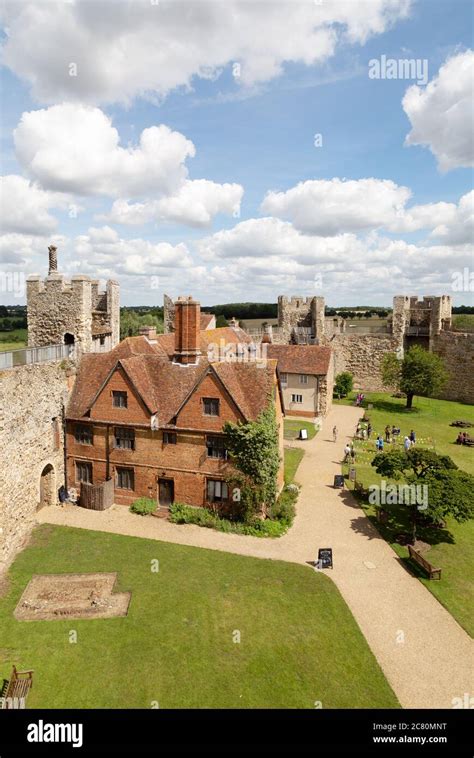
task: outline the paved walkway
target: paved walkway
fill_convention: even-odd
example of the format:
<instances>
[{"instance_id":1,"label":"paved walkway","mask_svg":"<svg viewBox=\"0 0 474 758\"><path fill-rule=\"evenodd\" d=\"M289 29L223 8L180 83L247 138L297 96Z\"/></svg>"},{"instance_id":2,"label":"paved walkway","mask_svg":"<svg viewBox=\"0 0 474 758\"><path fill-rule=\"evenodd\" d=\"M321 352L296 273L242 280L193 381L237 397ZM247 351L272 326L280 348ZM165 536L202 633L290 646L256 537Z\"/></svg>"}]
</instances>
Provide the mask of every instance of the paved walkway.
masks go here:
<instances>
[{"instance_id":1,"label":"paved walkway","mask_svg":"<svg viewBox=\"0 0 474 758\"><path fill-rule=\"evenodd\" d=\"M452 708L452 698L474 693L473 668L473 641L424 586L405 569L391 548L380 536L350 495L332 487L334 474L340 471L339 461L346 438L352 435L359 417L359 409L335 405L322 429L313 440L296 444L304 445L306 453L297 473L297 480L302 486L294 525L284 537L274 540L225 534L192 525L176 525L160 519L135 516L122 506L114 506L106 512L89 511L72 506L46 508L37 513L37 521L150 538L263 558L278 559L304 564L314 560L319 547L333 547L334 569L326 572L335 582L352 612L401 704L404 708ZM339 441L334 445L330 431L335 423L339 430Z\"/></svg>"}]
</instances>

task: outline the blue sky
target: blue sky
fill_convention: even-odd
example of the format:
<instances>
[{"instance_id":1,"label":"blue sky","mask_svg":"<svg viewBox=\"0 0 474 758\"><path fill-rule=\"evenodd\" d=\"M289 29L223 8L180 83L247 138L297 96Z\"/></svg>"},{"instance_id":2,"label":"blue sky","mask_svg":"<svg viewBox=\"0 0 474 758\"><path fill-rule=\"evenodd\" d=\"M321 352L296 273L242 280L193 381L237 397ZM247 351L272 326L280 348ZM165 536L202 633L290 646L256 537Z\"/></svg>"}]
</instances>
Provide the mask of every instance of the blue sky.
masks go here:
<instances>
[{"instance_id":1,"label":"blue sky","mask_svg":"<svg viewBox=\"0 0 474 758\"><path fill-rule=\"evenodd\" d=\"M336 35L334 50L317 61L302 63L298 44L311 59L312 45L324 47L328 39L314 42L313 15L296 20L291 3L283 16L283 2L265 2L262 13L243 2L233 2L236 18L234 25L213 2L177 2L184 19L190 5L194 29L179 28L169 9L142 3L143 23L124 0L122 18L111 19L107 46L101 57L94 34L109 23L106 6L98 1L59 2L60 12L71 14L71 33L61 50L56 3L47 1L40 5L19 1L6 11L3 58L1 148L2 172L7 178L2 200L3 272L45 273L47 245L58 244L61 268L68 275L79 270L101 279L112 277L121 282L123 304L161 304L163 294L193 293L205 304L245 300L275 301L278 294L323 294L329 304L390 303L393 294L452 294L456 304L472 302L472 290L452 291L454 276L467 267L472 272L472 122L472 55L472 3L463 0L445 1L370 0L363 6L380 8L379 24L371 25L372 10L351 14L341 24L336 2L329 4L323 31ZM136 149L143 131L161 125L168 127L162 154L146 153L143 165L131 167L116 151L103 166L104 186L96 177L96 159L114 127L118 131L121 149ZM382 58L428 60L428 82L417 87L421 107L401 104L408 89L417 86L411 79L369 79L369 60ZM111 212L114 201L147 206L144 219L132 225ZM184 183L205 179L213 188L193 186L193 199L178 213L168 210ZM175 52L154 62L147 29L152 24ZM195 157L170 143L175 132L194 144ZM109 81L106 73L121 45L128 55L115 65L119 69ZM56 69L79 59L77 77L63 77ZM94 67L84 76L81 55L94 48ZM82 124L80 145L67 137L73 124ZM132 55L142 50L145 59L130 76ZM197 221L189 205L195 202L204 207L206 218ZM232 76L238 50L244 80ZM22 298L7 289L1 301L18 302ZM38 40L51 40L58 62ZM221 42L214 42L214 34L228 41L229 58ZM413 146L403 144L411 130L416 131ZM166 67L175 72L176 87L169 83ZM202 64L213 70L209 79L202 78ZM126 40L127 26L135 27L133 40ZM281 73L267 72L267 64L279 66ZM314 146L314 134L322 135L322 147ZM35 116L26 120L12 135L25 113ZM268 192L273 194L265 208L260 205ZM30 41L30 55L21 55Z\"/></svg>"}]
</instances>

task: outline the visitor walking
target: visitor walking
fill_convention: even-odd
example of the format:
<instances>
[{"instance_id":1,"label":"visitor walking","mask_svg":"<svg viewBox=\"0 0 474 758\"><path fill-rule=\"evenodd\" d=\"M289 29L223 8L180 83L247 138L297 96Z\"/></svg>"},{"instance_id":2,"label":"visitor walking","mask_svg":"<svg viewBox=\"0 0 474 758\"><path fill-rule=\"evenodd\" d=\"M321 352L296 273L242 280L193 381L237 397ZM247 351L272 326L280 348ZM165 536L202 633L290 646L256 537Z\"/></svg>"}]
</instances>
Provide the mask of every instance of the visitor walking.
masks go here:
<instances>
[{"instance_id":1,"label":"visitor walking","mask_svg":"<svg viewBox=\"0 0 474 758\"><path fill-rule=\"evenodd\" d=\"M410 438L407 436L405 436L404 441L404 449L407 453L410 448L412 443L411 442Z\"/></svg>"},{"instance_id":2,"label":"visitor walking","mask_svg":"<svg viewBox=\"0 0 474 758\"><path fill-rule=\"evenodd\" d=\"M410 433L409 437L411 444L411 445L415 445L416 441L416 436L414 430L411 430Z\"/></svg>"},{"instance_id":3,"label":"visitor walking","mask_svg":"<svg viewBox=\"0 0 474 758\"><path fill-rule=\"evenodd\" d=\"M385 441L388 443L390 443L391 439L391 430L390 425L387 424L386 428L385 426Z\"/></svg>"},{"instance_id":4,"label":"visitor walking","mask_svg":"<svg viewBox=\"0 0 474 758\"><path fill-rule=\"evenodd\" d=\"M383 439L379 434L376 440L376 447L379 452L383 452L384 448L384 441Z\"/></svg>"},{"instance_id":5,"label":"visitor walking","mask_svg":"<svg viewBox=\"0 0 474 758\"><path fill-rule=\"evenodd\" d=\"M337 441L338 430L336 424L333 428L332 432L333 434L333 440L335 444Z\"/></svg>"},{"instance_id":6,"label":"visitor walking","mask_svg":"<svg viewBox=\"0 0 474 758\"><path fill-rule=\"evenodd\" d=\"M372 426L370 422L368 422L367 427L367 435L368 439L370 439L372 431Z\"/></svg>"},{"instance_id":7,"label":"visitor walking","mask_svg":"<svg viewBox=\"0 0 474 758\"><path fill-rule=\"evenodd\" d=\"M350 458L351 452L351 448L348 442L345 446L344 449L344 456L343 463L348 463Z\"/></svg>"},{"instance_id":8,"label":"visitor walking","mask_svg":"<svg viewBox=\"0 0 474 758\"><path fill-rule=\"evenodd\" d=\"M352 464L354 464L356 459L356 453L353 442L352 444L351 442L350 455Z\"/></svg>"}]
</instances>

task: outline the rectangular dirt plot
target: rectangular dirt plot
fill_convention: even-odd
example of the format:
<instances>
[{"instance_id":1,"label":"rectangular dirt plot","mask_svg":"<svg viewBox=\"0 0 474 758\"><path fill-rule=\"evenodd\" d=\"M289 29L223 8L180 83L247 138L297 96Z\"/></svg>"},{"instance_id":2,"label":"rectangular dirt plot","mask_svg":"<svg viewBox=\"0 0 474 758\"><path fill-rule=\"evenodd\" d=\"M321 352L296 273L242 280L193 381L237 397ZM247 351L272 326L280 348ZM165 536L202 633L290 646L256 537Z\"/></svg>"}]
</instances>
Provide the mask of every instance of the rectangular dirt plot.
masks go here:
<instances>
[{"instance_id":1,"label":"rectangular dirt plot","mask_svg":"<svg viewBox=\"0 0 474 758\"><path fill-rule=\"evenodd\" d=\"M117 577L117 573L86 573L84 574L60 574L34 575L23 592L14 612L15 619L22 621L66 619L110 618L127 615L131 596L130 592L112 594Z\"/></svg>"}]
</instances>

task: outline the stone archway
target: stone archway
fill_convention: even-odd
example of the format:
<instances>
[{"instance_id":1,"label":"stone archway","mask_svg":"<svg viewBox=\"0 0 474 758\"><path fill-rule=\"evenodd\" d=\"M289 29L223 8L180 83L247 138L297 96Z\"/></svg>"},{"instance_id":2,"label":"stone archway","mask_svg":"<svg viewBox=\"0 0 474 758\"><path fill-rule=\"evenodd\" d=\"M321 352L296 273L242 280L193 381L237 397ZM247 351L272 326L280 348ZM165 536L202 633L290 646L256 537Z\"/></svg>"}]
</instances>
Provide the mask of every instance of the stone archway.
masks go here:
<instances>
[{"instance_id":1,"label":"stone archway","mask_svg":"<svg viewBox=\"0 0 474 758\"><path fill-rule=\"evenodd\" d=\"M56 502L56 477L54 468L51 464L47 464L42 471L40 481L40 499L37 510L49 505L54 505Z\"/></svg>"},{"instance_id":2,"label":"stone archway","mask_svg":"<svg viewBox=\"0 0 474 758\"><path fill-rule=\"evenodd\" d=\"M67 332L64 335L63 340L64 344L69 345L74 345L75 343L75 338L74 334Z\"/></svg>"}]
</instances>

